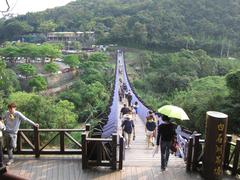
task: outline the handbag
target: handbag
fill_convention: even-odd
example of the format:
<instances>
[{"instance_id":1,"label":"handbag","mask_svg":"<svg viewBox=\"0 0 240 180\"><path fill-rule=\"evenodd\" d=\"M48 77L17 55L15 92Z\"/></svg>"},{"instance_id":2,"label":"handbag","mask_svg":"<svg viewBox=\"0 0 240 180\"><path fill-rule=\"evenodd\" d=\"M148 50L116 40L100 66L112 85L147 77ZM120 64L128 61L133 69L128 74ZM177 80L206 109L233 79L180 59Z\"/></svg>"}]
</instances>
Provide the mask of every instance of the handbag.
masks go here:
<instances>
[{"instance_id":1,"label":"handbag","mask_svg":"<svg viewBox=\"0 0 240 180\"><path fill-rule=\"evenodd\" d=\"M176 153L178 148L178 144L176 139L174 138L171 142L170 150L174 153Z\"/></svg>"}]
</instances>

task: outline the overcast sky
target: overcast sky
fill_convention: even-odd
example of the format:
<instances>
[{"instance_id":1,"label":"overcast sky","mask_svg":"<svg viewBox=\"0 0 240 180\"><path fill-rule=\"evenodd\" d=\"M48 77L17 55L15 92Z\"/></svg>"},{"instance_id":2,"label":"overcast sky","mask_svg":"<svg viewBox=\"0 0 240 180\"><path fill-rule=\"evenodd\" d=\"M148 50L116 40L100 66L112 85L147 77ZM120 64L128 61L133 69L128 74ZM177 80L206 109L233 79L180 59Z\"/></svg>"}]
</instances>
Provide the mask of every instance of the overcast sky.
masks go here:
<instances>
[{"instance_id":1,"label":"overcast sky","mask_svg":"<svg viewBox=\"0 0 240 180\"><path fill-rule=\"evenodd\" d=\"M28 12L31 12L42 11L48 8L54 8L52 7L62 6L74 0L8 0L9 3L11 7L10 9L10 13L19 14L24 14ZM0 11L3 11L7 9L7 4L6 6L5 0L0 0Z\"/></svg>"}]
</instances>

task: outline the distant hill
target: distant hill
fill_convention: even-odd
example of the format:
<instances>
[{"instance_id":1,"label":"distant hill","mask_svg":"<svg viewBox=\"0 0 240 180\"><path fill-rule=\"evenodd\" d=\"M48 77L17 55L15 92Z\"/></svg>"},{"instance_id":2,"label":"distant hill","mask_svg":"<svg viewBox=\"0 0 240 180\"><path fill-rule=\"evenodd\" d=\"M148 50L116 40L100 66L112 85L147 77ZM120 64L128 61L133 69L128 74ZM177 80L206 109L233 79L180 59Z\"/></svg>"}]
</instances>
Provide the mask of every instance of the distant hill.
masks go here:
<instances>
[{"instance_id":1,"label":"distant hill","mask_svg":"<svg viewBox=\"0 0 240 180\"><path fill-rule=\"evenodd\" d=\"M34 13L29 13L6 21L0 20L0 42L17 39L21 36L31 33L41 33L45 34L49 31L96 31L98 42L102 43L106 42L117 43L123 45L153 49L161 49L171 51L175 51L182 48L199 49L203 49L212 54L223 56L238 55L240 40L240 0L169 0L78 0L65 6L47 10L42 12Z\"/></svg>"}]
</instances>

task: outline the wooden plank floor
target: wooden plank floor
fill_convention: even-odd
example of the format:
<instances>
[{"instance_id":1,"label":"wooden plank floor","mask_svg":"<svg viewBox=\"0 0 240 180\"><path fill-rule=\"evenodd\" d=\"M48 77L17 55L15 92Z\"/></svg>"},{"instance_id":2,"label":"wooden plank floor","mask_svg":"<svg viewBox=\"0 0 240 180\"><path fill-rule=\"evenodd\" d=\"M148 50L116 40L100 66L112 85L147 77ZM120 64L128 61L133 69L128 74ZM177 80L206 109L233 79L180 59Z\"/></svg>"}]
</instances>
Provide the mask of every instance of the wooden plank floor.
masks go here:
<instances>
[{"instance_id":1,"label":"wooden plank floor","mask_svg":"<svg viewBox=\"0 0 240 180\"><path fill-rule=\"evenodd\" d=\"M202 179L198 174L194 174L186 173L186 171L180 167L173 166L169 166L168 170L164 172L160 172L160 167L156 166L152 166L145 164L140 165L136 166L132 166L128 165L123 167L123 170L119 171L113 171L108 168L103 168L101 167L88 169L83 171L81 163L81 157L77 156L70 155L66 156L48 156L44 155L39 159L29 156L16 156L16 160L14 164L8 168L9 173L23 177L32 180L86 180L90 179L103 180L159 180L183 180ZM230 177L226 177L222 179L230 180L235 178Z\"/></svg>"},{"instance_id":2,"label":"wooden plank floor","mask_svg":"<svg viewBox=\"0 0 240 180\"><path fill-rule=\"evenodd\" d=\"M153 157L153 152L155 148L156 147L147 147L146 137L145 132L145 125L141 119L137 115L135 122L135 126L136 136L135 141L132 141L131 146L130 148L125 149L126 154L125 157L124 166L153 166L160 167L160 152ZM170 155L169 164L169 168L176 167L180 168L185 169L185 164L182 158L179 158L173 155Z\"/></svg>"}]
</instances>

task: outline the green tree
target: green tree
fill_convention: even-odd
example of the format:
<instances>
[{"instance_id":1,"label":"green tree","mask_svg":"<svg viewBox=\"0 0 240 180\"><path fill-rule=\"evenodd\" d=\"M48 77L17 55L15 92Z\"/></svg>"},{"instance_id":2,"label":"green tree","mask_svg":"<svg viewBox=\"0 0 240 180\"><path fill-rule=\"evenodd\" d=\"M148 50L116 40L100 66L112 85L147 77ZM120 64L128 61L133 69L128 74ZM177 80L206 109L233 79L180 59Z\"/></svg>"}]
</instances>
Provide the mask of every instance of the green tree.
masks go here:
<instances>
[{"instance_id":1,"label":"green tree","mask_svg":"<svg viewBox=\"0 0 240 180\"><path fill-rule=\"evenodd\" d=\"M79 66L80 61L78 56L76 55L68 55L64 57L64 63L69 65L71 68L75 68Z\"/></svg>"},{"instance_id":2,"label":"green tree","mask_svg":"<svg viewBox=\"0 0 240 180\"><path fill-rule=\"evenodd\" d=\"M0 59L0 94L4 94L2 95L7 96L11 93L15 91L20 89L20 85L15 72L13 70L6 68L6 65L4 61Z\"/></svg>"},{"instance_id":3,"label":"green tree","mask_svg":"<svg viewBox=\"0 0 240 180\"><path fill-rule=\"evenodd\" d=\"M66 100L60 100L54 107L53 112L54 110L55 118L56 118L55 121L56 125L54 125L58 127L59 128L64 128L64 129L68 128L72 128L76 127L77 121L76 122L77 116L74 112L75 107L73 103Z\"/></svg>"},{"instance_id":4,"label":"green tree","mask_svg":"<svg viewBox=\"0 0 240 180\"><path fill-rule=\"evenodd\" d=\"M61 52L60 50L61 46L58 44L54 44L44 43L43 45L42 43L40 50L39 50L42 58L49 57L51 60L52 62L53 60L54 59L61 56Z\"/></svg>"},{"instance_id":5,"label":"green tree","mask_svg":"<svg viewBox=\"0 0 240 180\"><path fill-rule=\"evenodd\" d=\"M227 99L226 103L224 107L225 112L229 115L229 120L230 118L229 125L230 126L229 130L235 133L240 133L239 123L240 121L240 114L239 110L240 106L240 70L233 72L228 74L226 77L226 84L230 91L229 97Z\"/></svg>"},{"instance_id":6,"label":"green tree","mask_svg":"<svg viewBox=\"0 0 240 180\"><path fill-rule=\"evenodd\" d=\"M147 41L147 34L148 36L147 28L145 24L141 24L140 22L136 22L134 25L133 29L134 33L132 34L134 34L135 42L137 42L137 44L145 44Z\"/></svg>"},{"instance_id":7,"label":"green tree","mask_svg":"<svg viewBox=\"0 0 240 180\"><path fill-rule=\"evenodd\" d=\"M238 70L238 71L230 73L226 76L227 85L228 87L232 92L235 96L239 96L240 98L240 70Z\"/></svg>"},{"instance_id":8,"label":"green tree","mask_svg":"<svg viewBox=\"0 0 240 180\"><path fill-rule=\"evenodd\" d=\"M9 59L12 61L16 58L14 57L18 57L19 53L19 48L15 46L13 46L9 44L7 44L4 48L0 48L0 55L6 59L8 58Z\"/></svg>"},{"instance_id":9,"label":"green tree","mask_svg":"<svg viewBox=\"0 0 240 180\"><path fill-rule=\"evenodd\" d=\"M107 54L96 52L98 53L94 53L89 56L89 61L104 62L108 61L108 56L105 55Z\"/></svg>"},{"instance_id":10,"label":"green tree","mask_svg":"<svg viewBox=\"0 0 240 180\"><path fill-rule=\"evenodd\" d=\"M73 104L65 100L64 101L60 101L56 103L53 98L41 96L33 93L20 92L16 92L16 93L11 94L8 100L10 102L16 102L18 110L20 111L33 121L39 123L40 127L43 128L72 128L76 127L76 115L74 112L74 108ZM27 123L20 125L24 127L29 126ZM67 126L63 126L63 124L65 125Z\"/></svg>"},{"instance_id":11,"label":"green tree","mask_svg":"<svg viewBox=\"0 0 240 180\"><path fill-rule=\"evenodd\" d=\"M54 63L47 63L49 64L45 64L44 67L45 71L49 72L50 73L56 73L59 69L58 65Z\"/></svg>"},{"instance_id":12,"label":"green tree","mask_svg":"<svg viewBox=\"0 0 240 180\"><path fill-rule=\"evenodd\" d=\"M39 45L31 43L23 43L19 42L17 43L5 43L3 47L1 48L0 49L0 55L6 59L10 59L11 61L15 61L16 59L20 57L24 57L26 60L26 62L30 62L30 60L32 60L36 58L42 58L44 63L45 58L48 57L52 60L58 57L61 57L61 50L60 52L61 47L60 44L50 44L46 43Z\"/></svg>"},{"instance_id":13,"label":"green tree","mask_svg":"<svg viewBox=\"0 0 240 180\"><path fill-rule=\"evenodd\" d=\"M38 30L39 31L45 33L45 34L49 32L55 31L55 30L57 26L57 24L50 20L46 21L45 21L41 23L40 24Z\"/></svg>"},{"instance_id":14,"label":"green tree","mask_svg":"<svg viewBox=\"0 0 240 180\"><path fill-rule=\"evenodd\" d=\"M40 76L37 76L29 80L29 83L28 81L30 88L31 86L33 90L39 91L47 89L47 84L48 86L46 79L44 77Z\"/></svg>"},{"instance_id":15,"label":"green tree","mask_svg":"<svg viewBox=\"0 0 240 180\"><path fill-rule=\"evenodd\" d=\"M226 97L228 97L229 92L226 86L225 77L220 77L215 76L211 77L207 77L196 80L191 83L189 91L185 91L177 92L174 96L172 100L170 100L170 103L181 107L186 111L190 118L190 121L186 122L185 121L185 125L193 130L197 130L200 132L204 132L205 128L205 120L206 112L210 110L213 110L222 112L224 111L223 106L225 102Z\"/></svg>"},{"instance_id":16,"label":"green tree","mask_svg":"<svg viewBox=\"0 0 240 180\"><path fill-rule=\"evenodd\" d=\"M71 89L60 94L59 98L67 100L73 103L77 109L79 121L83 122L87 122L91 121L91 123L95 124L100 115L106 114L107 106L109 101L112 84L114 73L113 69L106 60L109 58L104 56L99 60L98 56L94 55L92 59L85 60L80 63L80 69L84 71L81 75L81 79L74 84ZM101 55L102 57L102 52Z\"/></svg>"},{"instance_id":17,"label":"green tree","mask_svg":"<svg viewBox=\"0 0 240 180\"><path fill-rule=\"evenodd\" d=\"M33 65L29 64L20 64L22 65L18 65L17 69L19 69L17 70L21 72L20 73L27 77L30 76L37 74L36 73L36 69Z\"/></svg>"}]
</instances>

